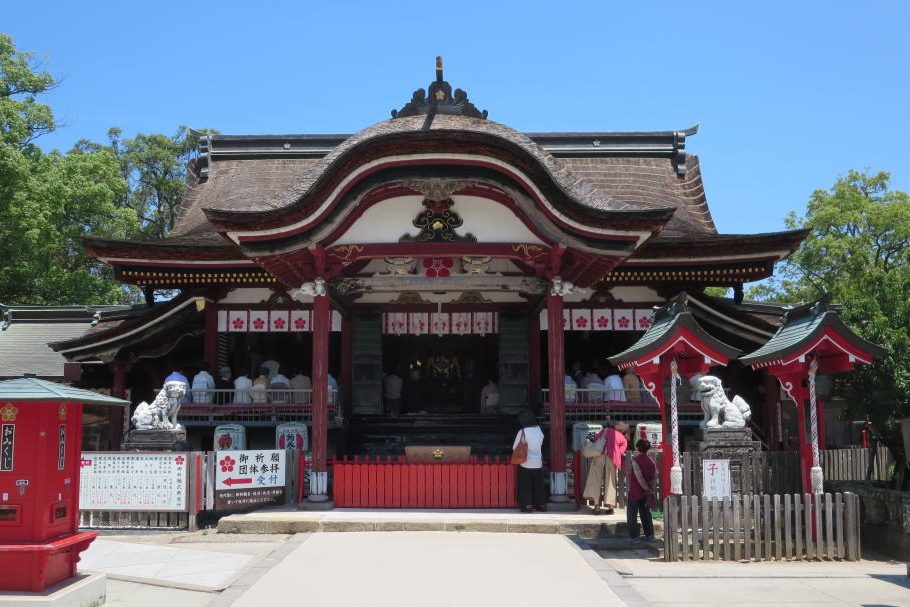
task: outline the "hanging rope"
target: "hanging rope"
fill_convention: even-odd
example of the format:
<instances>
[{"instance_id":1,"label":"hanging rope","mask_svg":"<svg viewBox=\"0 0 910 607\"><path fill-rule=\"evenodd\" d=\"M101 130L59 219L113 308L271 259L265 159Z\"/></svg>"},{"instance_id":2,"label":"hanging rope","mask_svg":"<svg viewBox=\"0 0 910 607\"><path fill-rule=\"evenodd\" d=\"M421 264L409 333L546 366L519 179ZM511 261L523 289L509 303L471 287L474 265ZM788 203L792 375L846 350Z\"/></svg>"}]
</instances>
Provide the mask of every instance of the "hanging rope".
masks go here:
<instances>
[{"instance_id":1,"label":"hanging rope","mask_svg":"<svg viewBox=\"0 0 910 607\"><path fill-rule=\"evenodd\" d=\"M680 464L679 443L678 417L677 387L680 382L677 359L673 357L670 364L671 374L670 422L673 463L670 473L670 479L671 483L670 492L675 495L680 495L682 492L682 472Z\"/></svg>"},{"instance_id":2,"label":"hanging rope","mask_svg":"<svg viewBox=\"0 0 910 607\"><path fill-rule=\"evenodd\" d=\"M820 465L818 438L817 401L816 390L816 376L818 368L818 358L813 356L810 363L808 381L809 391L812 458L812 467L810 473L812 492L816 494L823 492L823 472Z\"/></svg>"}]
</instances>

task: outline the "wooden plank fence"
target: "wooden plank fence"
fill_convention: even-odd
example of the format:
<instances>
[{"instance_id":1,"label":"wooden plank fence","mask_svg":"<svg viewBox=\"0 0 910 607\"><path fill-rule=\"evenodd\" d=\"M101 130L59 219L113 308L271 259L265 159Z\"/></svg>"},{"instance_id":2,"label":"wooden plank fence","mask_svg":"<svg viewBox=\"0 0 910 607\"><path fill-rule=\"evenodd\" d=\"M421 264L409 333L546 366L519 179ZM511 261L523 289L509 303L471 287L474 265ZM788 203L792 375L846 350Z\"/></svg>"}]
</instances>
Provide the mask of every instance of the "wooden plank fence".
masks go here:
<instances>
[{"instance_id":1,"label":"wooden plank fence","mask_svg":"<svg viewBox=\"0 0 910 607\"><path fill-rule=\"evenodd\" d=\"M860 511L858 495L851 493L830 494L739 495L721 500L697 496L671 496L664 499L664 558L668 561L707 560L745 561L824 560L860 560Z\"/></svg>"},{"instance_id":2,"label":"wooden plank fence","mask_svg":"<svg viewBox=\"0 0 910 607\"><path fill-rule=\"evenodd\" d=\"M891 479L891 470L894 460L888 448L880 445L876 450L859 448L849 449L826 450L820 451L820 463L824 473L825 480L839 480L852 481L867 480L866 476L870 462L874 455L874 465L870 480L877 481L887 481Z\"/></svg>"},{"instance_id":3,"label":"wooden plank fence","mask_svg":"<svg viewBox=\"0 0 910 607\"><path fill-rule=\"evenodd\" d=\"M731 479L734 493L747 494L779 494L796 493L802 491L798 452L761 452L745 453L740 460L731 460ZM703 494L702 455L692 452L681 453L681 463L683 471L683 494L688 495L699 495Z\"/></svg>"}]
</instances>

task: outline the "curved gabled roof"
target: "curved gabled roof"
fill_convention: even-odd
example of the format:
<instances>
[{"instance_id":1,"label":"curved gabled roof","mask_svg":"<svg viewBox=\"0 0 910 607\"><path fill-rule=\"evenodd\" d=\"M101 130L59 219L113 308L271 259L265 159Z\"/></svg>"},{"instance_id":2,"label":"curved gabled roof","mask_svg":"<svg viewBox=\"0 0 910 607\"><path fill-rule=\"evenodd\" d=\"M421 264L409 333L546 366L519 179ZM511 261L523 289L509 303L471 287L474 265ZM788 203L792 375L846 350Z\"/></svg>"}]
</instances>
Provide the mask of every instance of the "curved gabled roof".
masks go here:
<instances>
[{"instance_id":1,"label":"curved gabled roof","mask_svg":"<svg viewBox=\"0 0 910 607\"><path fill-rule=\"evenodd\" d=\"M321 206L329 195L357 168L381 158L428 158L427 164L435 154L463 160L470 165L474 157L489 157L513 166L533 180L546 199L572 220L593 225L609 223L614 227L626 227L658 231L674 213L673 205L632 208L619 202L576 175L567 164L560 162L528 137L506 126L487 120L454 115L436 115L435 117L413 116L389 120L369 127L347 139L313 165L285 192L250 199L244 208L225 208L217 202L204 210L207 218L221 230L268 229L277 228L302 218L318 216L325 210Z\"/></svg>"}]
</instances>

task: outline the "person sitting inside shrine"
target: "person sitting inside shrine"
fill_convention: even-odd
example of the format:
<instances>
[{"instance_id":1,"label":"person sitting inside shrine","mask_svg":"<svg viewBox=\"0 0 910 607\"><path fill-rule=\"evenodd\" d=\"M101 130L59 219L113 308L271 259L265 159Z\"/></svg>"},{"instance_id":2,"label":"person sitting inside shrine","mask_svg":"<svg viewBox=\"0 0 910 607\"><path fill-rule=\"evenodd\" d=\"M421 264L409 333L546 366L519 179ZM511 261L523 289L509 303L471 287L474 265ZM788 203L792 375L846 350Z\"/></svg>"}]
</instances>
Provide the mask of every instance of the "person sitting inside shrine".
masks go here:
<instances>
[{"instance_id":1,"label":"person sitting inside shrine","mask_svg":"<svg viewBox=\"0 0 910 607\"><path fill-rule=\"evenodd\" d=\"M623 380L618 373L616 368L611 366L604 382L606 390L606 400L611 401L627 401L626 397Z\"/></svg>"},{"instance_id":2,"label":"person sitting inside shrine","mask_svg":"<svg viewBox=\"0 0 910 607\"><path fill-rule=\"evenodd\" d=\"M165 377L164 382L165 384L172 381L181 381L185 386L185 395L182 400L182 405L191 402L191 396L190 383L187 377L183 373L181 369L171 362L168 366L173 370L169 375Z\"/></svg>"},{"instance_id":3,"label":"person sitting inside shrine","mask_svg":"<svg viewBox=\"0 0 910 607\"><path fill-rule=\"evenodd\" d=\"M401 407L403 383L401 376L402 372L400 367L397 367L394 372L387 373L383 379L383 393L385 404L385 410L393 416L398 415L401 411Z\"/></svg>"},{"instance_id":4,"label":"person sitting inside shrine","mask_svg":"<svg viewBox=\"0 0 910 607\"><path fill-rule=\"evenodd\" d=\"M328 404L332 405L335 404L338 397L338 381L331 373L327 373L328 387L328 394L327 398Z\"/></svg>"},{"instance_id":5,"label":"person sitting inside shrine","mask_svg":"<svg viewBox=\"0 0 910 607\"><path fill-rule=\"evenodd\" d=\"M253 381L252 390L252 402L259 404L268 402L269 370L267 367L261 367L257 378Z\"/></svg>"},{"instance_id":6,"label":"person sitting inside shrine","mask_svg":"<svg viewBox=\"0 0 910 607\"><path fill-rule=\"evenodd\" d=\"M310 404L312 400L312 383L310 377L298 370L290 380L291 391L291 399L294 404Z\"/></svg>"},{"instance_id":7,"label":"person sitting inside shrine","mask_svg":"<svg viewBox=\"0 0 910 607\"><path fill-rule=\"evenodd\" d=\"M219 376L215 380L216 395L215 399L218 404L225 404L233 402L233 395L231 391L233 387L233 384L231 380L231 369L227 366L222 366L219 370Z\"/></svg>"},{"instance_id":8,"label":"person sitting inside shrine","mask_svg":"<svg viewBox=\"0 0 910 607\"><path fill-rule=\"evenodd\" d=\"M631 367L625 370L622 380L626 400L630 402L641 402L640 380Z\"/></svg>"},{"instance_id":9,"label":"person sitting inside shrine","mask_svg":"<svg viewBox=\"0 0 910 607\"><path fill-rule=\"evenodd\" d=\"M212 366L207 362L200 364L200 371L193 377L192 386L193 402L198 403L214 403L212 390L215 388L215 381L210 372Z\"/></svg>"},{"instance_id":10,"label":"person sitting inside shrine","mask_svg":"<svg viewBox=\"0 0 910 607\"><path fill-rule=\"evenodd\" d=\"M480 399L481 413L493 413L498 409L500 401L500 396L498 387L493 378L491 377L484 386L481 391Z\"/></svg>"},{"instance_id":11,"label":"person sitting inside shrine","mask_svg":"<svg viewBox=\"0 0 910 607\"><path fill-rule=\"evenodd\" d=\"M234 389L233 402L236 404L248 404L253 402L252 397L252 392L253 382L246 374L242 373L234 380Z\"/></svg>"},{"instance_id":12,"label":"person sitting inside shrine","mask_svg":"<svg viewBox=\"0 0 910 607\"><path fill-rule=\"evenodd\" d=\"M271 378L269 385L269 398L270 402L278 404L285 404L290 402L290 380L280 372L279 367Z\"/></svg>"},{"instance_id":13,"label":"person sitting inside shrine","mask_svg":"<svg viewBox=\"0 0 910 607\"><path fill-rule=\"evenodd\" d=\"M604 398L604 385L599 375L594 370L589 368L583 377L580 386L584 395L583 402L596 403L603 402Z\"/></svg>"},{"instance_id":14,"label":"person sitting inside shrine","mask_svg":"<svg viewBox=\"0 0 910 607\"><path fill-rule=\"evenodd\" d=\"M566 374L564 381L564 399L566 403L576 403L577 399L577 391L578 385L571 375Z\"/></svg>"}]
</instances>

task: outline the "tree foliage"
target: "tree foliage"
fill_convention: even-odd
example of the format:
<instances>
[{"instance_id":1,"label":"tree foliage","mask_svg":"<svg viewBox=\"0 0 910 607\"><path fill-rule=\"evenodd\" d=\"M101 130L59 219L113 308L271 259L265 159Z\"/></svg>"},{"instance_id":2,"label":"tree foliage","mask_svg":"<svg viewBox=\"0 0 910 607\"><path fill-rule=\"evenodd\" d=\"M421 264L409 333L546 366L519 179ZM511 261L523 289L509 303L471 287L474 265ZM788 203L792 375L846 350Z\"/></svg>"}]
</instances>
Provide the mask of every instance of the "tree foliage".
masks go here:
<instances>
[{"instance_id":1,"label":"tree foliage","mask_svg":"<svg viewBox=\"0 0 910 607\"><path fill-rule=\"evenodd\" d=\"M52 109L38 98L56 85L54 78L35 59L33 54L17 50L10 36L0 34L0 218L0 302L11 304L94 304L136 301L138 293L115 282L110 269L86 255L78 239L83 236L102 238L163 238L175 225L186 176L186 167L197 141L188 128L180 127L174 136L144 133L125 139L119 129L110 129L107 145L82 140L67 153L43 152L34 141L57 128Z\"/></svg>"},{"instance_id":2,"label":"tree foliage","mask_svg":"<svg viewBox=\"0 0 910 607\"><path fill-rule=\"evenodd\" d=\"M751 298L796 302L811 301L826 293L832 294L835 303L841 304L843 320L862 337L887 348L884 358L870 366L860 366L838 380L839 390L849 402L854 418L870 418L875 430L901 464L899 471L902 476L905 465L899 421L910 416L910 198L906 193L889 189L889 173L870 174L852 171L837 181L830 190L818 190L811 195L804 217L791 213L787 220L788 227L809 229L809 235L799 250L783 264L778 279L748 292Z\"/></svg>"}]
</instances>

